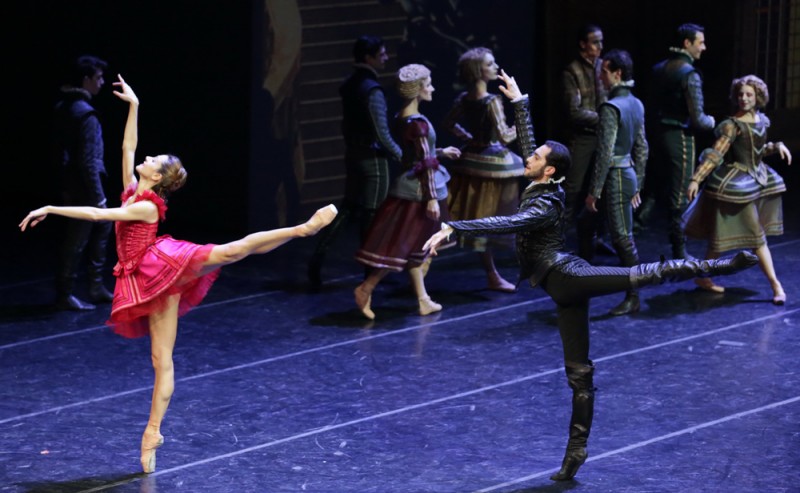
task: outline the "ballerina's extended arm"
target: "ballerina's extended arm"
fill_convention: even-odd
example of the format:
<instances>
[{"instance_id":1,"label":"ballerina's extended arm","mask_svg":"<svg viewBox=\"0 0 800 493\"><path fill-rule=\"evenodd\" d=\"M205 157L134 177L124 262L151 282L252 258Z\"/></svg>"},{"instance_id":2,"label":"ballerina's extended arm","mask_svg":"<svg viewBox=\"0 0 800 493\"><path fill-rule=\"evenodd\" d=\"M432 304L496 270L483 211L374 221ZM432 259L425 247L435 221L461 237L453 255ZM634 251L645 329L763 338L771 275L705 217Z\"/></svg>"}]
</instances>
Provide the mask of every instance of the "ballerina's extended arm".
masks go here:
<instances>
[{"instance_id":1,"label":"ballerina's extended arm","mask_svg":"<svg viewBox=\"0 0 800 493\"><path fill-rule=\"evenodd\" d=\"M126 189L132 183L138 183L134 171L135 152L138 142L138 115L139 99L131 88L119 74L118 81L112 84L121 90L112 93L120 99L129 103L129 110L124 133L122 148L122 173L123 189Z\"/></svg>"},{"instance_id":2,"label":"ballerina's extended arm","mask_svg":"<svg viewBox=\"0 0 800 493\"><path fill-rule=\"evenodd\" d=\"M154 224L158 219L158 211L156 205L149 201L141 201L125 207L104 209L92 207L69 207L47 206L31 211L22 221L19 226L22 231L26 230L28 226L33 227L46 218L47 214L53 214L80 220L95 221L142 221ZM134 155L138 140L137 127L138 110L139 100L133 91L120 75L114 85L120 87L121 91L114 91L115 95L121 99L130 103L128 118L126 124L122 149L122 174L124 187L137 182L134 173Z\"/></svg>"}]
</instances>

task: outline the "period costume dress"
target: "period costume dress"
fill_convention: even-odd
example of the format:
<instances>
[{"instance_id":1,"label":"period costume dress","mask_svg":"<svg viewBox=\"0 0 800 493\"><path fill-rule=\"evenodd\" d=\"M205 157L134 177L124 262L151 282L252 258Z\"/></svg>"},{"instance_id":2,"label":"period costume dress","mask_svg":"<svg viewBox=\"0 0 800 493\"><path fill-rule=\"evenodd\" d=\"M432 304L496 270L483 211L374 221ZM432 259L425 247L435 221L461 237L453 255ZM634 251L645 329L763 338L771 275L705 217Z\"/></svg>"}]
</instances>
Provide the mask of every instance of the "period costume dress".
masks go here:
<instances>
[{"instance_id":1,"label":"period costume dress","mask_svg":"<svg viewBox=\"0 0 800 493\"><path fill-rule=\"evenodd\" d=\"M402 173L394 180L387 198L380 207L361 247L356 253L356 260L368 266L393 270L398 272L421 265L428 255L422 248L426 241L441 228L441 222L449 220L447 204L447 185L450 175L437 159L435 150L436 134L429 120L420 113L404 117L397 117L393 123L393 133L402 150ZM430 199L438 200L440 209L440 220L434 221L426 216L427 204Z\"/></svg>"},{"instance_id":2,"label":"period costume dress","mask_svg":"<svg viewBox=\"0 0 800 493\"><path fill-rule=\"evenodd\" d=\"M219 269L201 276L202 264L207 260L214 245L199 245L167 236L156 237L158 222L151 224L140 221L119 221L115 223L118 260L113 272L117 279L110 318L107 324L113 327L114 332L129 338L149 335L149 315L163 309L171 295L180 294L179 317L201 302L219 274ZM133 197L131 204L141 201L151 201L158 207L159 222L164 220L167 208L163 200L154 192L147 190L137 195L134 183L123 192L121 199L124 205Z\"/></svg>"},{"instance_id":3,"label":"period costume dress","mask_svg":"<svg viewBox=\"0 0 800 493\"><path fill-rule=\"evenodd\" d=\"M770 167L762 161L763 157L778 151L778 145L767 141L767 130L770 124L769 118L758 112L755 123L744 122L735 118L726 119L716 129L717 140L713 147L704 151L699 166L692 179L700 183L706 180L704 187L685 215L685 232L688 237L707 240L711 251L722 252L734 249L754 249L766 244L766 236L783 234L782 200L780 194L786 191L783 179Z\"/></svg>"},{"instance_id":4,"label":"period costume dress","mask_svg":"<svg viewBox=\"0 0 800 493\"><path fill-rule=\"evenodd\" d=\"M469 99L464 91L456 100L444 123L446 129L467 143L461 148L461 159L448 165L453 176L449 184L448 206L453 219L466 220L498 215L509 215L516 212L519 202L519 179L524 171L524 163L519 156L505 147L516 139L516 128L507 126L500 95L489 94L477 100ZM479 252L486 251L486 238L474 238L471 246ZM503 241L498 238L493 238L494 242Z\"/></svg>"}]
</instances>

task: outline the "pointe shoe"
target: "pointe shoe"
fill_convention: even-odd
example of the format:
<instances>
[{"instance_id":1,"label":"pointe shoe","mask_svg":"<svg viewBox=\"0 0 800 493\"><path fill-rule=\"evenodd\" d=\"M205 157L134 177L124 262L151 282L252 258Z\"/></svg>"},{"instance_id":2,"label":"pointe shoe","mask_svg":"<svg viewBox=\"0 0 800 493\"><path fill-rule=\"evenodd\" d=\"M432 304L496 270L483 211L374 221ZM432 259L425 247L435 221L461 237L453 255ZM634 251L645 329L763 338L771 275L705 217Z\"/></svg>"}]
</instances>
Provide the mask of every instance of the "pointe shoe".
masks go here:
<instances>
[{"instance_id":1,"label":"pointe shoe","mask_svg":"<svg viewBox=\"0 0 800 493\"><path fill-rule=\"evenodd\" d=\"M566 453L562 463L561 469L550 477L551 480L556 481L565 481L572 480L578 471L578 470L585 462L588 456L588 452L583 448Z\"/></svg>"},{"instance_id":2,"label":"pointe shoe","mask_svg":"<svg viewBox=\"0 0 800 493\"><path fill-rule=\"evenodd\" d=\"M419 305L419 311L420 315L427 315L433 313L438 312L442 310L442 305L439 304L431 300L430 296L426 296L418 299Z\"/></svg>"},{"instance_id":3,"label":"pointe shoe","mask_svg":"<svg viewBox=\"0 0 800 493\"><path fill-rule=\"evenodd\" d=\"M318 233L323 228L331 223L339 212L333 204L330 204L317 210L314 214L304 225L307 230L308 236L312 236Z\"/></svg>"},{"instance_id":4,"label":"pointe shoe","mask_svg":"<svg viewBox=\"0 0 800 493\"><path fill-rule=\"evenodd\" d=\"M375 315L371 308L371 293L368 293L359 286L354 290L355 303L361 312L367 319L371 320L375 320Z\"/></svg>"},{"instance_id":5,"label":"pointe shoe","mask_svg":"<svg viewBox=\"0 0 800 493\"><path fill-rule=\"evenodd\" d=\"M156 467L156 449L164 444L164 438L160 433L155 435L149 434L144 434L142 438L141 451L141 457L140 459L142 467L144 473L151 473L155 471Z\"/></svg>"},{"instance_id":6,"label":"pointe shoe","mask_svg":"<svg viewBox=\"0 0 800 493\"><path fill-rule=\"evenodd\" d=\"M516 286L503 278L499 275L490 275L488 278L488 289L490 290L508 293L513 293L517 291Z\"/></svg>"},{"instance_id":7,"label":"pointe shoe","mask_svg":"<svg viewBox=\"0 0 800 493\"><path fill-rule=\"evenodd\" d=\"M697 286L704 290L715 293L725 293L725 287L715 284L711 278L696 278L694 281Z\"/></svg>"},{"instance_id":8,"label":"pointe shoe","mask_svg":"<svg viewBox=\"0 0 800 493\"><path fill-rule=\"evenodd\" d=\"M773 287L774 293L774 297L773 295L772 303L777 306L781 306L785 304L787 298L785 292L780 285L776 291Z\"/></svg>"}]
</instances>

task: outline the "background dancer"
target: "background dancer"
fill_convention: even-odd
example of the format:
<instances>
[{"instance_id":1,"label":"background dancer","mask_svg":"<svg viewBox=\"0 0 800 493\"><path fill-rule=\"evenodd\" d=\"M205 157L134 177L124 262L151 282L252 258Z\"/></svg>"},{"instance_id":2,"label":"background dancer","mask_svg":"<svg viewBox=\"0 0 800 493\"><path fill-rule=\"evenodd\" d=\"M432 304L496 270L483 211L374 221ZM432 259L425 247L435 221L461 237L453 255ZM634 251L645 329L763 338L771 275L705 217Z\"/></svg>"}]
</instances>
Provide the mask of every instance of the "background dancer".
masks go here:
<instances>
[{"instance_id":1,"label":"background dancer","mask_svg":"<svg viewBox=\"0 0 800 493\"><path fill-rule=\"evenodd\" d=\"M771 121L761 112L769 100L768 88L761 79L752 74L733 80L729 99L737 108L734 116L722 122L715 130L718 138L714 146L703 152L701 162L687 189L687 196L690 201L698 197L687 212L685 231L689 237L708 240L707 258L717 258L721 252L749 247L758 256L760 266L773 289L773 304L782 305L786 302L786 294L776 274L766 237L783 234L783 217L781 193L786 191L784 179L762 161L762 157L777 153L791 165L791 154L783 142L767 142L767 131ZM695 280L703 289L723 293L724 288L715 284L709 277ZM698 194L700 183L705 181L705 188Z\"/></svg>"},{"instance_id":2,"label":"background dancer","mask_svg":"<svg viewBox=\"0 0 800 493\"><path fill-rule=\"evenodd\" d=\"M431 101L434 90L430 70L423 65L411 64L401 68L397 75L397 91L405 101L393 123L393 132L403 151L402 163L403 173L394 181L388 197L380 208L365 240L356 254L356 259L372 269L365 280L354 291L356 305L365 317L371 320L376 317L371 308L371 296L378 283L390 272L408 270L418 302L419 314L424 315L440 311L443 307L430 299L423 280L431 259L421 247L432 233L440 229L441 221L449 218L446 200L449 175L445 167L440 165L437 157L458 158L461 152L455 147L436 149L436 134L430 121L418 111L420 102Z\"/></svg>"},{"instance_id":3,"label":"background dancer","mask_svg":"<svg viewBox=\"0 0 800 493\"><path fill-rule=\"evenodd\" d=\"M516 128L507 126L503 105L502 96L488 93L487 83L497 79L498 67L492 52L487 48L479 47L466 51L458 61L460 78L467 86L467 91L460 94L445 119L444 124L446 129L465 142L460 159L447 166L453 177L448 185L448 206L453 219L474 219L497 215L509 215L516 211L519 201L519 180L524 170L523 160L506 146L516 139ZM504 292L514 292L517 286L502 277L496 269L491 249L491 241L486 238L473 238L470 245L479 255L486 274L489 289Z\"/></svg>"}]
</instances>

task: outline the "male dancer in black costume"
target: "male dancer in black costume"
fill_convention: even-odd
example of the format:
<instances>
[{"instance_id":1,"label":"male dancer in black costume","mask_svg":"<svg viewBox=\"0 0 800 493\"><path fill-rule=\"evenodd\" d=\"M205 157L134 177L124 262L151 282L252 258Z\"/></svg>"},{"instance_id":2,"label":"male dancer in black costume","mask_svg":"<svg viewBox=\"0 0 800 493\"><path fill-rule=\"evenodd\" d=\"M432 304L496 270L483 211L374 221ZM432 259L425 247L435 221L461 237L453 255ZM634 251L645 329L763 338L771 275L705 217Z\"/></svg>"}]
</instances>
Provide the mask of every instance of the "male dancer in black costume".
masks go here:
<instances>
[{"instance_id":1,"label":"male dancer in black costume","mask_svg":"<svg viewBox=\"0 0 800 493\"><path fill-rule=\"evenodd\" d=\"M516 215L443 223L442 230L431 237L424 247L433 250L451 234L478 235L516 233L518 258L522 277L529 277L531 285L539 284L556 303L559 332L562 340L567 378L573 393L568 445L561 469L550 478L559 481L572 479L588 456L586 446L592 422L594 402L593 364L589 357L589 301L592 297L626 291L636 287L689 279L700 276L727 275L755 265L758 259L748 252L741 252L732 258L713 260L671 260L628 267L596 267L573 255L564 253L563 215L565 195L559 183L570 164L569 151L561 144L550 140L536 149L527 96L522 95L514 79L501 71L500 79L507 85L499 89L513 102L519 143L526 165L524 176L532 181L522 195L519 211Z\"/></svg>"}]
</instances>

